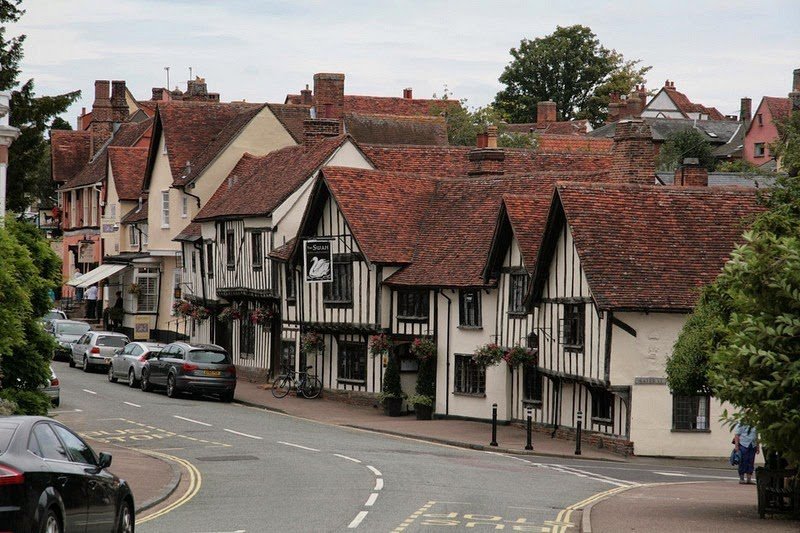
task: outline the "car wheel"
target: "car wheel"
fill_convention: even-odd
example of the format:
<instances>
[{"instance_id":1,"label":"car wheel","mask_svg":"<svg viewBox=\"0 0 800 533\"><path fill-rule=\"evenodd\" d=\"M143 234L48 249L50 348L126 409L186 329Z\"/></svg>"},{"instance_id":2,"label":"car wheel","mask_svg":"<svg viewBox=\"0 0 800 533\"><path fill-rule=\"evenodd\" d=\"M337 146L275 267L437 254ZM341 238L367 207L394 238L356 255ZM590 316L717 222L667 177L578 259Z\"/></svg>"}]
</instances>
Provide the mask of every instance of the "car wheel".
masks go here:
<instances>
[{"instance_id":1,"label":"car wheel","mask_svg":"<svg viewBox=\"0 0 800 533\"><path fill-rule=\"evenodd\" d=\"M58 407L60 406L60 397L58 397L52 400L52 402L53 406Z\"/></svg>"},{"instance_id":2,"label":"car wheel","mask_svg":"<svg viewBox=\"0 0 800 533\"><path fill-rule=\"evenodd\" d=\"M74 359L72 355L71 356L70 354L68 363L70 368L75 368L76 365Z\"/></svg>"},{"instance_id":3,"label":"car wheel","mask_svg":"<svg viewBox=\"0 0 800 533\"><path fill-rule=\"evenodd\" d=\"M130 502L126 500L122 502L119 513L117 523L117 527L116 531L119 533L134 533L134 525L135 519L133 510L132 510Z\"/></svg>"},{"instance_id":4,"label":"car wheel","mask_svg":"<svg viewBox=\"0 0 800 533\"><path fill-rule=\"evenodd\" d=\"M178 392L174 375L170 375L167 380L167 384L166 391L167 396L171 398L175 398L178 394Z\"/></svg>"},{"instance_id":5,"label":"car wheel","mask_svg":"<svg viewBox=\"0 0 800 533\"><path fill-rule=\"evenodd\" d=\"M40 533L62 533L63 529L61 524L60 517L54 509L49 509L46 515L45 519L42 523L40 527Z\"/></svg>"},{"instance_id":6,"label":"car wheel","mask_svg":"<svg viewBox=\"0 0 800 533\"><path fill-rule=\"evenodd\" d=\"M114 372L113 365L109 363L108 372L108 381L112 383L115 383L119 380L115 377Z\"/></svg>"},{"instance_id":7,"label":"car wheel","mask_svg":"<svg viewBox=\"0 0 800 533\"><path fill-rule=\"evenodd\" d=\"M135 378L135 373L133 368L131 368L128 373L128 383L129 387L134 388L136 387L138 383L136 377Z\"/></svg>"},{"instance_id":8,"label":"car wheel","mask_svg":"<svg viewBox=\"0 0 800 533\"><path fill-rule=\"evenodd\" d=\"M149 374L143 370L140 385L141 390L145 392L151 392L152 390L152 386L149 380Z\"/></svg>"},{"instance_id":9,"label":"car wheel","mask_svg":"<svg viewBox=\"0 0 800 533\"><path fill-rule=\"evenodd\" d=\"M89 367L88 357L85 355L84 354L83 361L83 371L88 373L89 371L90 373L90 365Z\"/></svg>"}]
</instances>

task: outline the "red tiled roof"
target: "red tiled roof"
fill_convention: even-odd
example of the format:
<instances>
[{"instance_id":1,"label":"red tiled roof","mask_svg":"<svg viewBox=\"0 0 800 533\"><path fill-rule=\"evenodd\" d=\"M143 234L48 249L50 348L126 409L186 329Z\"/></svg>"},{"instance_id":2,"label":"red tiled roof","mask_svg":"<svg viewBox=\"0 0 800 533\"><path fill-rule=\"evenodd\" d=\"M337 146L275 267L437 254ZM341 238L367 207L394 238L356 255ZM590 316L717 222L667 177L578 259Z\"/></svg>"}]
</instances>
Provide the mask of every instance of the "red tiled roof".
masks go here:
<instances>
[{"instance_id":1,"label":"red tiled roof","mask_svg":"<svg viewBox=\"0 0 800 533\"><path fill-rule=\"evenodd\" d=\"M155 116L156 108L158 104L162 104L167 101L158 101L148 100L146 101L137 101L137 105L147 116L151 118Z\"/></svg>"},{"instance_id":2,"label":"red tiled roof","mask_svg":"<svg viewBox=\"0 0 800 533\"><path fill-rule=\"evenodd\" d=\"M283 262L288 262L291 258L297 241L296 237L289 240L289 241L270 252L269 257L277 260Z\"/></svg>"},{"instance_id":3,"label":"red tiled roof","mask_svg":"<svg viewBox=\"0 0 800 533\"><path fill-rule=\"evenodd\" d=\"M303 121L310 118L310 106L306 105L295 105L287 103L288 104L267 104L270 109L276 117L284 126L296 142L303 143Z\"/></svg>"},{"instance_id":4,"label":"red tiled roof","mask_svg":"<svg viewBox=\"0 0 800 533\"><path fill-rule=\"evenodd\" d=\"M87 163L91 156L91 133L87 131L55 130L51 130L50 138L51 150L52 180L58 183L64 183L76 176Z\"/></svg>"},{"instance_id":5,"label":"red tiled roof","mask_svg":"<svg viewBox=\"0 0 800 533\"><path fill-rule=\"evenodd\" d=\"M192 222L183 229L172 241L180 241L190 242L198 240L202 235L202 227L200 223Z\"/></svg>"},{"instance_id":6,"label":"red tiled roof","mask_svg":"<svg viewBox=\"0 0 800 533\"><path fill-rule=\"evenodd\" d=\"M503 204L521 252L526 269L532 274L535 268L537 256L546 224L551 197L546 195L508 195L503 195Z\"/></svg>"},{"instance_id":7,"label":"red tiled roof","mask_svg":"<svg viewBox=\"0 0 800 533\"><path fill-rule=\"evenodd\" d=\"M790 98L770 97L765 96L763 99L764 104L768 107L773 120L786 118L791 113L792 105Z\"/></svg>"},{"instance_id":8,"label":"red tiled roof","mask_svg":"<svg viewBox=\"0 0 800 533\"><path fill-rule=\"evenodd\" d=\"M194 219L198 221L229 217L264 216L270 213L287 198L321 166L346 140L348 136L339 136L323 140L308 149L302 145L286 147L272 152L264 156L256 156L245 154Z\"/></svg>"},{"instance_id":9,"label":"red tiled roof","mask_svg":"<svg viewBox=\"0 0 800 533\"><path fill-rule=\"evenodd\" d=\"M147 222L148 218L148 202L145 198L142 203L140 210L138 206L122 217L121 222L125 224L131 224L139 222Z\"/></svg>"},{"instance_id":10,"label":"red tiled roof","mask_svg":"<svg viewBox=\"0 0 800 533\"><path fill-rule=\"evenodd\" d=\"M583 136L550 134L552 133L546 133L538 136L538 150L542 152L581 152L610 153L613 143L613 139Z\"/></svg>"},{"instance_id":11,"label":"red tiled roof","mask_svg":"<svg viewBox=\"0 0 800 533\"><path fill-rule=\"evenodd\" d=\"M516 133L546 133L550 134L579 136L584 135L588 132L588 121L584 119L577 120L551 122L531 123L505 124L505 131Z\"/></svg>"},{"instance_id":12,"label":"red tiled roof","mask_svg":"<svg viewBox=\"0 0 800 533\"><path fill-rule=\"evenodd\" d=\"M355 113L346 113L344 118L345 130L358 141L363 143L386 144L431 145L448 145L446 119L441 116L413 115L408 116Z\"/></svg>"},{"instance_id":13,"label":"red tiled roof","mask_svg":"<svg viewBox=\"0 0 800 533\"><path fill-rule=\"evenodd\" d=\"M459 101L455 100L427 99L410 99L399 97L384 97L372 96L344 95L344 113L354 113L372 115L401 115L405 116L422 115L430 115L436 110L444 111L448 107L461 105Z\"/></svg>"},{"instance_id":14,"label":"red tiled roof","mask_svg":"<svg viewBox=\"0 0 800 533\"><path fill-rule=\"evenodd\" d=\"M714 280L752 217L763 209L757 201L757 191L748 188L668 187L598 184L594 185L558 184L557 195L571 229L576 248L595 300L601 309L643 309L684 311L693 308L698 296L698 289ZM549 229L546 238L554 238Z\"/></svg>"},{"instance_id":15,"label":"red tiled roof","mask_svg":"<svg viewBox=\"0 0 800 533\"><path fill-rule=\"evenodd\" d=\"M136 200L141 195L149 148L145 147L131 147L113 146L108 148L108 155L110 162L116 190L120 200Z\"/></svg>"},{"instance_id":16,"label":"red tiled roof","mask_svg":"<svg viewBox=\"0 0 800 533\"><path fill-rule=\"evenodd\" d=\"M714 120L725 120L725 116L713 107L707 107L700 104L696 104L690 101L686 95L678 91L672 87L664 87L663 90L665 90L680 111L689 119L688 113L703 113L709 115L709 119Z\"/></svg>"}]
</instances>

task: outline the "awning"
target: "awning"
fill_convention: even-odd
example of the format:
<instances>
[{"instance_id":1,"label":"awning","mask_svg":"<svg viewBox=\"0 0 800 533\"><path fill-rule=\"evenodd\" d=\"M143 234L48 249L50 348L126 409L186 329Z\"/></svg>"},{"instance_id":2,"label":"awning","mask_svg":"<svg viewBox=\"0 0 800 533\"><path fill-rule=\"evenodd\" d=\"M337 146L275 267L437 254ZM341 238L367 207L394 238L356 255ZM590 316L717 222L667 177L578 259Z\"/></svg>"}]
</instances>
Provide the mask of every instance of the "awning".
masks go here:
<instances>
[{"instance_id":1,"label":"awning","mask_svg":"<svg viewBox=\"0 0 800 533\"><path fill-rule=\"evenodd\" d=\"M125 264L106 263L80 276L75 277L68 281L67 285L79 288L86 288L102 280L106 279L112 275L130 266Z\"/></svg>"}]
</instances>

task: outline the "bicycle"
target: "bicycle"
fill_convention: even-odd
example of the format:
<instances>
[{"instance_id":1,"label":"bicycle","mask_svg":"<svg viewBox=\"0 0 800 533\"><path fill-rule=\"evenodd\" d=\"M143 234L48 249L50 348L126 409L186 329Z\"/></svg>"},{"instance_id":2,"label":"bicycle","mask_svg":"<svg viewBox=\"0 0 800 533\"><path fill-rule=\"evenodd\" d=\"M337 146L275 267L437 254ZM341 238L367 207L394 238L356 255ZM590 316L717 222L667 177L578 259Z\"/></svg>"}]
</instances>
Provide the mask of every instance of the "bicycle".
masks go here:
<instances>
[{"instance_id":1,"label":"bicycle","mask_svg":"<svg viewBox=\"0 0 800 533\"><path fill-rule=\"evenodd\" d=\"M304 371L300 371L288 370L284 375L280 375L273 381L272 388L272 393L275 398L284 398L294 387L304 398L311 399L317 398L320 394L322 389L322 383L317 377L307 372L314 366L307 366Z\"/></svg>"}]
</instances>

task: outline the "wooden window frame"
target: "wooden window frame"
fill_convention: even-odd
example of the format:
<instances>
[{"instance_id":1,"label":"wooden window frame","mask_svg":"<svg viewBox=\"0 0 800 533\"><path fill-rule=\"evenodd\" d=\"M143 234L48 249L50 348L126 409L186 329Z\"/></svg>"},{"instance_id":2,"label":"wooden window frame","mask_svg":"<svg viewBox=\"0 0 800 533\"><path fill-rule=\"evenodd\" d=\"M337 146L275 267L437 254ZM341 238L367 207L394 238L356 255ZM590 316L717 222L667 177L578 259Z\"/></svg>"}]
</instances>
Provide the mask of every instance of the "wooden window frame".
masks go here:
<instances>
[{"instance_id":1,"label":"wooden window frame","mask_svg":"<svg viewBox=\"0 0 800 533\"><path fill-rule=\"evenodd\" d=\"M560 335L560 341L565 352L583 353L585 345L585 330L586 306L582 303L565 303L563 306L563 318L559 319Z\"/></svg>"},{"instance_id":2,"label":"wooden window frame","mask_svg":"<svg viewBox=\"0 0 800 533\"><path fill-rule=\"evenodd\" d=\"M615 396L612 392L602 388L594 387L591 390L591 421L596 424L603 425L613 425Z\"/></svg>"},{"instance_id":3,"label":"wooden window frame","mask_svg":"<svg viewBox=\"0 0 800 533\"><path fill-rule=\"evenodd\" d=\"M297 347L295 339L281 339L280 343L279 372L280 375L285 375L289 369L294 371L297 352ZM285 356L284 349L291 346L291 359L289 362ZM305 371L305 369L297 369L301 371Z\"/></svg>"},{"instance_id":4,"label":"wooden window frame","mask_svg":"<svg viewBox=\"0 0 800 533\"><path fill-rule=\"evenodd\" d=\"M170 199L168 190L162 190L160 199L161 201L161 228L165 229L170 228L170 204L169 206Z\"/></svg>"},{"instance_id":5,"label":"wooden window frame","mask_svg":"<svg viewBox=\"0 0 800 533\"><path fill-rule=\"evenodd\" d=\"M337 381L343 383L366 384L367 378L367 344L350 341L338 341L337 371ZM350 357L357 357L356 366L354 367ZM363 375L355 375L353 371L355 369L359 374L363 371Z\"/></svg>"},{"instance_id":6,"label":"wooden window frame","mask_svg":"<svg viewBox=\"0 0 800 533\"><path fill-rule=\"evenodd\" d=\"M205 251L206 255L206 261L207 269L206 273L208 279L213 279L214 275L213 271L214 269L213 254L213 242L207 242Z\"/></svg>"},{"instance_id":7,"label":"wooden window frame","mask_svg":"<svg viewBox=\"0 0 800 533\"><path fill-rule=\"evenodd\" d=\"M353 269L353 261L350 254L338 254L333 256L333 278L331 282L324 284L323 293L323 306L330 308L351 308L353 305L354 280ZM348 280L343 290L340 290L341 280L345 278ZM343 268L344 274L340 273Z\"/></svg>"},{"instance_id":8,"label":"wooden window frame","mask_svg":"<svg viewBox=\"0 0 800 533\"><path fill-rule=\"evenodd\" d=\"M544 377L540 371L538 366L530 365L525 365L523 368L523 403L528 403L541 406L543 399L543 381Z\"/></svg>"},{"instance_id":9,"label":"wooden window frame","mask_svg":"<svg viewBox=\"0 0 800 533\"><path fill-rule=\"evenodd\" d=\"M401 289L397 291L397 320L401 322L428 322L430 313L430 292L426 289Z\"/></svg>"},{"instance_id":10,"label":"wooden window frame","mask_svg":"<svg viewBox=\"0 0 800 533\"><path fill-rule=\"evenodd\" d=\"M155 314L158 310L158 295L160 288L160 276L156 269L146 268L141 268L136 271L135 278L137 284L142 290L140 279L153 279L155 289L152 294L154 300L152 307L146 308L141 305L141 297L144 293L140 293L136 300L136 304L137 314Z\"/></svg>"},{"instance_id":11,"label":"wooden window frame","mask_svg":"<svg viewBox=\"0 0 800 533\"><path fill-rule=\"evenodd\" d=\"M527 314L527 310L525 306L525 298L528 289L529 277L527 273L523 271L517 271L509 273L508 315L523 316ZM517 302L515 297L518 294L516 290L517 284L516 280L522 280L522 285L521 290L519 293L519 301Z\"/></svg>"},{"instance_id":12,"label":"wooden window frame","mask_svg":"<svg viewBox=\"0 0 800 533\"><path fill-rule=\"evenodd\" d=\"M459 327L468 329L472 328L477 329L482 328L482 299L480 289L465 289L459 291ZM473 295L474 299L473 303L474 307L474 320L469 320L469 314L467 311L466 296Z\"/></svg>"},{"instance_id":13,"label":"wooden window frame","mask_svg":"<svg viewBox=\"0 0 800 533\"><path fill-rule=\"evenodd\" d=\"M250 241L252 267L253 271L262 271L264 263L263 244L263 233L260 231L252 231Z\"/></svg>"},{"instance_id":14,"label":"wooden window frame","mask_svg":"<svg viewBox=\"0 0 800 533\"><path fill-rule=\"evenodd\" d=\"M290 264L285 264L284 269L286 298L287 305L292 306L296 304L297 293L296 280L294 275L294 271Z\"/></svg>"},{"instance_id":15,"label":"wooden window frame","mask_svg":"<svg viewBox=\"0 0 800 533\"><path fill-rule=\"evenodd\" d=\"M248 360L255 358L256 344L256 328L250 319L250 310L246 309L242 314L239 324L239 351L240 359Z\"/></svg>"},{"instance_id":16,"label":"wooden window frame","mask_svg":"<svg viewBox=\"0 0 800 533\"><path fill-rule=\"evenodd\" d=\"M234 270L236 265L235 248L235 232L231 229L225 231L226 259L226 264L227 270Z\"/></svg>"},{"instance_id":17,"label":"wooden window frame","mask_svg":"<svg viewBox=\"0 0 800 533\"><path fill-rule=\"evenodd\" d=\"M703 433L710 432L710 395L704 394L700 394L689 396L683 396L672 394L672 431L677 432L696 432ZM698 420L704 412L705 416L703 421Z\"/></svg>"},{"instance_id":18,"label":"wooden window frame","mask_svg":"<svg viewBox=\"0 0 800 533\"><path fill-rule=\"evenodd\" d=\"M472 359L472 355L460 354L455 354L454 385L454 394L458 395L486 397L486 367L475 363Z\"/></svg>"}]
</instances>

